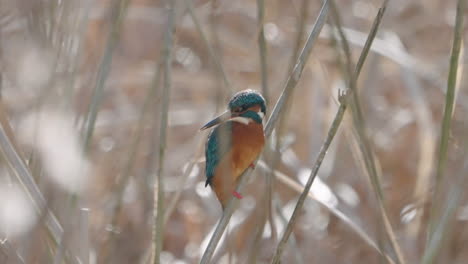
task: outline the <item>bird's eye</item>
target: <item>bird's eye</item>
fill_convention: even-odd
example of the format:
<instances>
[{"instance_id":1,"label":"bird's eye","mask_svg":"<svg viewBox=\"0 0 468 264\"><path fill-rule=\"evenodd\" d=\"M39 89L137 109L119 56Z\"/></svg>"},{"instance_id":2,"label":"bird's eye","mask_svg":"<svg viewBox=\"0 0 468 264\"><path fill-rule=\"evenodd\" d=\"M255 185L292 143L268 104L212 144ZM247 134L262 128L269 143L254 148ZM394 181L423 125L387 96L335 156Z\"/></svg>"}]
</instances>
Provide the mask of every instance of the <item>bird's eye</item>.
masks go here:
<instances>
[{"instance_id":1,"label":"bird's eye","mask_svg":"<svg viewBox=\"0 0 468 264\"><path fill-rule=\"evenodd\" d=\"M234 109L234 112L239 113L243 111L244 111L244 107L238 107Z\"/></svg>"}]
</instances>

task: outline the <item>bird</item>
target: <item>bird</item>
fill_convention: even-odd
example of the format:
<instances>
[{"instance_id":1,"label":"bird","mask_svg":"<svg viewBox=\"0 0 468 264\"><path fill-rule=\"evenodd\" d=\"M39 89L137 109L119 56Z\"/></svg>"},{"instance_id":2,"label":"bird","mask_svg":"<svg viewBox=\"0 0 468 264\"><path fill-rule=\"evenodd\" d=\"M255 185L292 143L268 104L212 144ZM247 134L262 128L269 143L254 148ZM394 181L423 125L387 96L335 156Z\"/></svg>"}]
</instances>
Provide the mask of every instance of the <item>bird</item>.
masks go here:
<instances>
[{"instance_id":1,"label":"bird","mask_svg":"<svg viewBox=\"0 0 468 264\"><path fill-rule=\"evenodd\" d=\"M261 94L254 90L248 89L238 92L233 95L228 104L228 109L223 113L204 125L200 130L205 130L214 127L208 135L205 147L205 157L206 161L205 172L206 178L205 187L210 186L216 195L224 211L228 202L232 196L242 200L242 195L235 191L239 177L248 167L254 168L254 162L262 151L265 143L265 139L263 127L263 120L266 114L266 104L265 100Z\"/></svg>"}]
</instances>

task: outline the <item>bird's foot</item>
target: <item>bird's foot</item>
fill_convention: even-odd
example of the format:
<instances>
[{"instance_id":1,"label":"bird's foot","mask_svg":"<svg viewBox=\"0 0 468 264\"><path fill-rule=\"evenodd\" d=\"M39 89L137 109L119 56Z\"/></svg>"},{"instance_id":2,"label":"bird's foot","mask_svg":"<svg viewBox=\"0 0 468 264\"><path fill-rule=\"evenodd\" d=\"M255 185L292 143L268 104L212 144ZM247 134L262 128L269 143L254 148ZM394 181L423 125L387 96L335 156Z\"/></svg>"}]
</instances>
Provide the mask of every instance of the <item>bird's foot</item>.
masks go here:
<instances>
[{"instance_id":1,"label":"bird's foot","mask_svg":"<svg viewBox=\"0 0 468 264\"><path fill-rule=\"evenodd\" d=\"M239 199L242 199L244 197L236 191L234 191L232 192L233 196L234 196Z\"/></svg>"},{"instance_id":2,"label":"bird's foot","mask_svg":"<svg viewBox=\"0 0 468 264\"><path fill-rule=\"evenodd\" d=\"M249 166L250 168L255 169L255 164L253 163L252 162Z\"/></svg>"},{"instance_id":3,"label":"bird's foot","mask_svg":"<svg viewBox=\"0 0 468 264\"><path fill-rule=\"evenodd\" d=\"M341 104L347 104L349 101L350 96L352 91L349 89L340 89L338 92L338 100L340 103Z\"/></svg>"}]
</instances>

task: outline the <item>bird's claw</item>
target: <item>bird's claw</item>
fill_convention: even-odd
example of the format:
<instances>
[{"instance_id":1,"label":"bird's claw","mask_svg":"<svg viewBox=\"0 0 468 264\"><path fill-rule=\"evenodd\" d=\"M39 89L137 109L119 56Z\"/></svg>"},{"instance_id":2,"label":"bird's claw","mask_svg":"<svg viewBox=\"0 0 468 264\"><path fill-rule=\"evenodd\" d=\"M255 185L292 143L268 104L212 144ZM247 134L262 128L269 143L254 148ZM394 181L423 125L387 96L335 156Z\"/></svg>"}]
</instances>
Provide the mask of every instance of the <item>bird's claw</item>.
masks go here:
<instances>
[{"instance_id":1,"label":"bird's claw","mask_svg":"<svg viewBox=\"0 0 468 264\"><path fill-rule=\"evenodd\" d=\"M339 89L338 94L338 101L342 104L346 104L349 97L351 93L351 90L349 89Z\"/></svg>"},{"instance_id":2,"label":"bird's claw","mask_svg":"<svg viewBox=\"0 0 468 264\"><path fill-rule=\"evenodd\" d=\"M234 192L232 193L234 197L239 198L237 199L242 199L243 197L241 194L236 191L232 191Z\"/></svg>"}]
</instances>

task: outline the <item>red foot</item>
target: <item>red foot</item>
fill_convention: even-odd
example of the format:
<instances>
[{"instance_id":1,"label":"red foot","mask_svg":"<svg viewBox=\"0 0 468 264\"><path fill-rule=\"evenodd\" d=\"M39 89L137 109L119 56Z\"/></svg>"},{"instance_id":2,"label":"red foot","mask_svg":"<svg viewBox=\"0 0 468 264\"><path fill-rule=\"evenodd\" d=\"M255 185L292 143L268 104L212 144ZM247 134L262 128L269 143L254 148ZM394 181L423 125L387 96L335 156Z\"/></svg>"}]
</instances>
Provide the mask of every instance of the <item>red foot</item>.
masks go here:
<instances>
[{"instance_id":1,"label":"red foot","mask_svg":"<svg viewBox=\"0 0 468 264\"><path fill-rule=\"evenodd\" d=\"M255 167L254 163L251 163L249 166L250 168L255 169Z\"/></svg>"},{"instance_id":2,"label":"red foot","mask_svg":"<svg viewBox=\"0 0 468 264\"><path fill-rule=\"evenodd\" d=\"M232 191L234 192L232 193L236 198L241 199L244 197L236 191Z\"/></svg>"}]
</instances>

